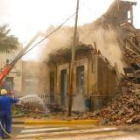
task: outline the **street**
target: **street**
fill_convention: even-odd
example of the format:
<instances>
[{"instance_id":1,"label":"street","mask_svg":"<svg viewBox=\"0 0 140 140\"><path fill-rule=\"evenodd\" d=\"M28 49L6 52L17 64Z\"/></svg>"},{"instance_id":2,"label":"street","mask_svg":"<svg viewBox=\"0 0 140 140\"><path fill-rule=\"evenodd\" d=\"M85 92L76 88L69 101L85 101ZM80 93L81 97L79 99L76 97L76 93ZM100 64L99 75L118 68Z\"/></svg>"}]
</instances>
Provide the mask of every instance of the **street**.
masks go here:
<instances>
[{"instance_id":1,"label":"street","mask_svg":"<svg viewBox=\"0 0 140 140\"><path fill-rule=\"evenodd\" d=\"M14 125L13 128L12 136L11 140L139 140L140 138L140 128L135 126L125 127L101 127L85 125L75 126L55 126L37 125Z\"/></svg>"}]
</instances>

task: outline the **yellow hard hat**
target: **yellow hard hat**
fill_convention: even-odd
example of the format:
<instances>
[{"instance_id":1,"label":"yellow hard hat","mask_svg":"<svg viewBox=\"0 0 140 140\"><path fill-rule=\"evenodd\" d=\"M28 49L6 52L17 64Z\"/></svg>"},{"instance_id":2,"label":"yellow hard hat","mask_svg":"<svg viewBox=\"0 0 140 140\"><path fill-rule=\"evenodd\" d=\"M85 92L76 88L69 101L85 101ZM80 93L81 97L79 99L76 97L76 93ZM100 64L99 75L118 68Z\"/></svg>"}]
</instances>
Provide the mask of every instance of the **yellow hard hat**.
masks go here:
<instances>
[{"instance_id":1,"label":"yellow hard hat","mask_svg":"<svg viewBox=\"0 0 140 140\"><path fill-rule=\"evenodd\" d=\"M1 95L6 95L7 94L7 90L3 89L1 91Z\"/></svg>"}]
</instances>

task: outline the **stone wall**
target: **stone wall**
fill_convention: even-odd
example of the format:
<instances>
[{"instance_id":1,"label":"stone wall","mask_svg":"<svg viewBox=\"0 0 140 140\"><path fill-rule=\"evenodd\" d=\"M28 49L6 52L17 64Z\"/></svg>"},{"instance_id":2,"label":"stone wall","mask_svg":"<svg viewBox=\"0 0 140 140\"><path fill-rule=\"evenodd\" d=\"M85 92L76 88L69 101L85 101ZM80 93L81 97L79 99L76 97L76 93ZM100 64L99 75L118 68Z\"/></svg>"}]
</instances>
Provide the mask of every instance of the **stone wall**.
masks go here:
<instances>
[{"instance_id":1,"label":"stone wall","mask_svg":"<svg viewBox=\"0 0 140 140\"><path fill-rule=\"evenodd\" d=\"M116 94L117 84L116 74L114 68L101 56L96 55L94 66L95 73L94 78L95 76L95 80L93 92L92 103L93 109L97 109L101 107L103 105L104 105Z\"/></svg>"}]
</instances>

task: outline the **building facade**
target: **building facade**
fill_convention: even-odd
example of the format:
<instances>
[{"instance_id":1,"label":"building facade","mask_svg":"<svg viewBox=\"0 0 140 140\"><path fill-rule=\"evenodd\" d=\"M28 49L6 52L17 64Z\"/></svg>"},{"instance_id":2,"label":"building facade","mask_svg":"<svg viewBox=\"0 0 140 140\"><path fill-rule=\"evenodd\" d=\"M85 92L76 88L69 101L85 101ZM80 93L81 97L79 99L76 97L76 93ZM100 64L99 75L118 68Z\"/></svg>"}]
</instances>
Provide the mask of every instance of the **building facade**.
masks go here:
<instances>
[{"instance_id":1,"label":"building facade","mask_svg":"<svg viewBox=\"0 0 140 140\"><path fill-rule=\"evenodd\" d=\"M108 100L112 98L116 93L117 81L116 71L105 58L90 46L85 45L81 45L76 48L76 58L74 68L73 87L73 109L78 110L83 110L83 111L87 108L92 110L100 108L102 105L106 104ZM53 102L57 104L66 108L68 107L69 91L69 81L70 77L71 61L71 53L70 49L67 49L63 50L58 50L60 51L53 53L55 54L50 54L50 57L48 61L49 70L48 77L49 79L47 85L49 86L50 102Z\"/></svg>"},{"instance_id":2,"label":"building facade","mask_svg":"<svg viewBox=\"0 0 140 140\"><path fill-rule=\"evenodd\" d=\"M37 95L44 100L45 104L47 101L47 96L46 91L47 93L46 77L46 64L41 62L27 61L23 61L22 64L23 66L22 77L23 75L22 80L22 90L23 96L30 95Z\"/></svg>"}]
</instances>

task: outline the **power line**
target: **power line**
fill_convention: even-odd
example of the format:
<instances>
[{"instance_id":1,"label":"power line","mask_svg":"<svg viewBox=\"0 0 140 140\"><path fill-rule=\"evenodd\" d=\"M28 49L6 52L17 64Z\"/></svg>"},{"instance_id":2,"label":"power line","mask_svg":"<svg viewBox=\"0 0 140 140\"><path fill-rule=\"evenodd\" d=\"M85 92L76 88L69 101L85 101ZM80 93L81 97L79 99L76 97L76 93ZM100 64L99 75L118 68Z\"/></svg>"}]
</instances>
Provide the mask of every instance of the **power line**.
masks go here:
<instances>
[{"instance_id":1,"label":"power line","mask_svg":"<svg viewBox=\"0 0 140 140\"><path fill-rule=\"evenodd\" d=\"M27 51L22 54L22 55L17 58L18 59L19 59L23 56L29 52L39 44L42 42L54 33L58 30L69 20L77 13L75 12L70 16L62 23L53 31L46 36L41 40L38 42L32 47Z\"/></svg>"}]
</instances>

